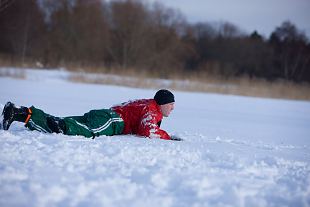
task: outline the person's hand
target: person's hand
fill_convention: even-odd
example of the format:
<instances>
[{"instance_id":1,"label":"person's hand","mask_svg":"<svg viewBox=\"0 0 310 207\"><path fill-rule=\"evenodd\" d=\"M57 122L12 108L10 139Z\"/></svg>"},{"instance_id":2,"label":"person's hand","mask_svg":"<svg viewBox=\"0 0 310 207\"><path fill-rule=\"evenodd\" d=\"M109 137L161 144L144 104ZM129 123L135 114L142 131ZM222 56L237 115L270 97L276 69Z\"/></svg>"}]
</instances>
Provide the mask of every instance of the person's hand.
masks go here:
<instances>
[{"instance_id":1,"label":"person's hand","mask_svg":"<svg viewBox=\"0 0 310 207\"><path fill-rule=\"evenodd\" d=\"M170 138L171 136L171 140L176 141L182 141L184 140L176 135L171 135Z\"/></svg>"}]
</instances>

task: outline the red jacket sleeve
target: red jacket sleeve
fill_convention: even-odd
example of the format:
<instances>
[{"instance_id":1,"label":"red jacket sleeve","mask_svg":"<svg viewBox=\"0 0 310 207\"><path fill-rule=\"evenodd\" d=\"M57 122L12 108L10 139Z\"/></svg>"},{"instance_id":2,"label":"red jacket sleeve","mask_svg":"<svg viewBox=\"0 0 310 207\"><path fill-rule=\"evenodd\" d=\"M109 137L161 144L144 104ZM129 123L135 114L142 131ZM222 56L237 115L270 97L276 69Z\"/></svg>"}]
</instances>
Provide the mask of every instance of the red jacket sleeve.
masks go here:
<instances>
[{"instance_id":1,"label":"red jacket sleeve","mask_svg":"<svg viewBox=\"0 0 310 207\"><path fill-rule=\"evenodd\" d=\"M142 117L142 119L141 119L138 131L138 135L153 138L157 138L169 140L171 139L167 132L161 129L160 128L157 123L162 120L161 119L162 115L160 115L154 110L148 110Z\"/></svg>"}]
</instances>

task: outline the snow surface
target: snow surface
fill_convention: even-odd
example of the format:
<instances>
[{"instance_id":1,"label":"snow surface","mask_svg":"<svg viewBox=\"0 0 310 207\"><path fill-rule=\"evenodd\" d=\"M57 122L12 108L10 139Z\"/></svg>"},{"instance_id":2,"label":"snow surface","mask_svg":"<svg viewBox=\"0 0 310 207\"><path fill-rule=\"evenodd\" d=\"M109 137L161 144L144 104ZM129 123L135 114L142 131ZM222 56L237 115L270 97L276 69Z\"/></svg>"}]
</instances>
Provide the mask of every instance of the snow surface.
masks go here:
<instances>
[{"instance_id":1,"label":"snow surface","mask_svg":"<svg viewBox=\"0 0 310 207\"><path fill-rule=\"evenodd\" d=\"M266 99L212 94L175 92L176 100L175 108L170 117L163 120L162 128L172 134L176 134L184 138L183 142L138 138L132 135L126 136L100 137L94 140L57 134L46 134L28 130L20 123L13 123L9 131L0 130L0 206L65 206L127 206L141 207L150 206L173 207L229 206L310 206L310 102ZM89 110L99 108L108 108L115 104L138 98L152 98L156 89L138 89L115 86L73 83L65 80L69 73L65 71L27 70L25 79L15 79L7 77L0 77L0 110L8 100L20 105L29 106L33 105L43 109L48 113L60 116L73 115L80 115Z\"/></svg>"}]
</instances>

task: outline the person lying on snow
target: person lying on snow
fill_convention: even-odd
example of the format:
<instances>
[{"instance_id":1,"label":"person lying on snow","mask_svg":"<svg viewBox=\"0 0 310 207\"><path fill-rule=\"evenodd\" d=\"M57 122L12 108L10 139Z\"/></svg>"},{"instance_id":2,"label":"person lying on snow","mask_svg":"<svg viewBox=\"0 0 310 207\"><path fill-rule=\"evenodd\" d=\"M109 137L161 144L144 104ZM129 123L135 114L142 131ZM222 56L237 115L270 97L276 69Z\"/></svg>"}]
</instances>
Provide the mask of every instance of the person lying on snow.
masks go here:
<instances>
[{"instance_id":1,"label":"person lying on snow","mask_svg":"<svg viewBox=\"0 0 310 207\"><path fill-rule=\"evenodd\" d=\"M35 130L47 133L61 133L67 135L81 135L91 139L102 135L113 136L111 135L134 134L144 137L181 141L181 139L175 136L171 136L165 131L159 128L163 117L168 117L170 113L174 108L174 95L168 90L162 89L157 91L153 99L143 99L126 102L108 109L91 110L82 116L56 117L46 113L40 109L33 106L29 108L22 106L17 108L13 103L9 102L4 107L2 114L3 121L2 126L4 130L8 130L12 122L15 121L24 122L26 127L31 130Z\"/></svg>"}]
</instances>

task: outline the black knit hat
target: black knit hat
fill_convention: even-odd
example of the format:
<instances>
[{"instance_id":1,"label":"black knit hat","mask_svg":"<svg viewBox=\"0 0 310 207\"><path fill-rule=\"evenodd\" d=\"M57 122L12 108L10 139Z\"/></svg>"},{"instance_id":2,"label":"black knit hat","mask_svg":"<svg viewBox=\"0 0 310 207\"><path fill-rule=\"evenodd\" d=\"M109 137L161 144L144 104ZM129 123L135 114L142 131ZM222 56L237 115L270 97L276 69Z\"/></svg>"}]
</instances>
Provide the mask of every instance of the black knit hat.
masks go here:
<instances>
[{"instance_id":1,"label":"black knit hat","mask_svg":"<svg viewBox=\"0 0 310 207\"><path fill-rule=\"evenodd\" d=\"M168 103L175 102L174 97L174 96L171 91L164 89L160 89L162 90L157 91L154 97L154 99L157 103L159 105L163 105Z\"/></svg>"}]
</instances>

